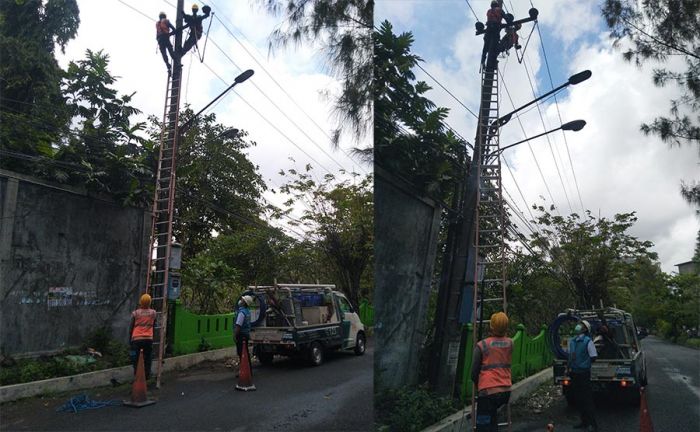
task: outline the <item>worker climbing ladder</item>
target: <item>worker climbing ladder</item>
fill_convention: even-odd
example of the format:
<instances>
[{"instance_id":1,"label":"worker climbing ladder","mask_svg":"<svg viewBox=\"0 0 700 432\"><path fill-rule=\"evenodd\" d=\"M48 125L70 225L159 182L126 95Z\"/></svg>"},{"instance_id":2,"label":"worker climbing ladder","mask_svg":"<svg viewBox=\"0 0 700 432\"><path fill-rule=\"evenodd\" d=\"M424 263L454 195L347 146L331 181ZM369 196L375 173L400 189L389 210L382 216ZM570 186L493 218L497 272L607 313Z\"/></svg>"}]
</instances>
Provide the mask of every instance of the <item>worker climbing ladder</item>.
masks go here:
<instances>
[{"instance_id":1,"label":"worker climbing ladder","mask_svg":"<svg viewBox=\"0 0 700 432\"><path fill-rule=\"evenodd\" d=\"M474 157L478 158L477 178L478 192L476 197L474 246L476 259L475 261L473 303L475 322L473 329L473 340L477 341L485 337L489 319L483 319L493 313L501 311L507 312L505 243L506 219L502 196L502 185L499 140L499 129L496 122L499 113L498 70L486 67L482 72L482 85L477 138ZM476 419L477 389L475 385L472 391L472 419ZM506 407L508 422L499 424L510 428L510 408L509 403ZM476 429L476 421L472 422Z\"/></svg>"},{"instance_id":2,"label":"worker climbing ladder","mask_svg":"<svg viewBox=\"0 0 700 432\"><path fill-rule=\"evenodd\" d=\"M176 62L172 75L168 76L161 134L154 200L152 210L152 228L150 241L151 251L149 257L146 291L152 298L152 308L156 310L157 316L154 332L154 340L153 349L157 350L158 356L156 386L160 387L161 374L166 345L166 334L168 311L168 286L170 278L170 259L172 247L173 231L173 220L176 179L176 164L179 133L178 129L180 96L181 84L180 80L182 67Z\"/></svg>"}]
</instances>

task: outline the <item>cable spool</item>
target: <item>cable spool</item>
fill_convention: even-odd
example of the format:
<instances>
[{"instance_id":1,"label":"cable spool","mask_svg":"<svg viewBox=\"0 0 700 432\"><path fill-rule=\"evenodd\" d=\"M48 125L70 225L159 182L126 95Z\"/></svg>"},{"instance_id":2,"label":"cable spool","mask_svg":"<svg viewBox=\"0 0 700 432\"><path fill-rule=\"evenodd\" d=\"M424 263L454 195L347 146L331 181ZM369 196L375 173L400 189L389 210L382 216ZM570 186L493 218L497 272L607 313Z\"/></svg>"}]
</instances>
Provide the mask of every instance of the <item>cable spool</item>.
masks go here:
<instances>
[{"instance_id":1,"label":"cable spool","mask_svg":"<svg viewBox=\"0 0 700 432\"><path fill-rule=\"evenodd\" d=\"M256 298L260 306L260 310L258 318L254 321L251 321L251 327L256 327L263 323L265 319L267 308L264 297L261 295L249 290L244 292L240 295L239 300L245 295L249 295Z\"/></svg>"},{"instance_id":2,"label":"cable spool","mask_svg":"<svg viewBox=\"0 0 700 432\"><path fill-rule=\"evenodd\" d=\"M550 325L547 332L547 339L551 350L558 359L568 359L568 352L561 347L561 339L559 333L559 329L562 324L568 321L577 322L581 320L580 316L569 314L560 314Z\"/></svg>"}]
</instances>

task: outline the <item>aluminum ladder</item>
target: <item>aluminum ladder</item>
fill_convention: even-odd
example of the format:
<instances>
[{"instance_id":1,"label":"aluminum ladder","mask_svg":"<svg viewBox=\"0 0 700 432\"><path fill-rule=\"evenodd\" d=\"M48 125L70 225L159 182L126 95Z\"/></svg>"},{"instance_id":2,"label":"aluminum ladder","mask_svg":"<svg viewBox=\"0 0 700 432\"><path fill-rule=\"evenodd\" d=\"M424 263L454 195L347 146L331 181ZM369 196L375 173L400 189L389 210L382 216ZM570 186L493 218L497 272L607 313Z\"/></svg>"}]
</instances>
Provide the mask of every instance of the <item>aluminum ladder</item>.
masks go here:
<instances>
[{"instance_id":1,"label":"aluminum ladder","mask_svg":"<svg viewBox=\"0 0 700 432\"><path fill-rule=\"evenodd\" d=\"M474 316L473 339L475 345L486 333L490 319L480 319L488 316L499 311L507 312L505 238L507 223L502 195L502 184L499 139L499 128L494 126L499 114L499 84L497 67L492 69L487 67L482 70L481 97L475 156L479 159L477 177L478 192L476 198L474 244L475 250L474 269L473 318ZM475 384L472 389L472 427L476 430L476 421L477 389ZM511 430L510 404L506 404L507 421L498 425L507 427L507 431Z\"/></svg>"}]
</instances>

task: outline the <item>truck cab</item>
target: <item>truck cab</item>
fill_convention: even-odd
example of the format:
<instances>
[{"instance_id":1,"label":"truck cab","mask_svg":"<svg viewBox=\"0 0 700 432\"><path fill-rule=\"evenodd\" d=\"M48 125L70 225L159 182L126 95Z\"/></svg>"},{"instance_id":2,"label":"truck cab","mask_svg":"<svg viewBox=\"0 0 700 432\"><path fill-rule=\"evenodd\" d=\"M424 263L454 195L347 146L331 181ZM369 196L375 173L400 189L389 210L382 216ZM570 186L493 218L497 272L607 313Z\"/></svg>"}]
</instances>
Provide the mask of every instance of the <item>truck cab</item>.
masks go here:
<instances>
[{"instance_id":1,"label":"truck cab","mask_svg":"<svg viewBox=\"0 0 700 432\"><path fill-rule=\"evenodd\" d=\"M637 330L631 314L619 309L607 307L602 309L588 310L570 310L566 312L573 322L577 320L587 320L591 325L591 337L594 342L598 356L591 366L591 382L593 386L594 392L605 393L613 392L627 395L634 404L638 404L640 400L639 387L647 385L647 373L645 357ZM567 373L567 360L560 355L554 362L554 383L562 386L563 392L569 403L573 403L573 396L571 392L571 380ZM560 337L561 349L566 350L569 337ZM608 327L607 335L603 330L603 326Z\"/></svg>"},{"instance_id":2,"label":"truck cab","mask_svg":"<svg viewBox=\"0 0 700 432\"><path fill-rule=\"evenodd\" d=\"M323 361L325 352L332 350L352 350L357 355L364 355L366 344L366 334L365 329L358 315L344 294L336 290L334 285L288 284L279 284L272 286L250 287L245 294L254 296L256 305L252 310L251 317L253 322L250 339L254 354L262 364L272 364L275 355L303 357L313 366L319 366Z\"/></svg>"}]
</instances>

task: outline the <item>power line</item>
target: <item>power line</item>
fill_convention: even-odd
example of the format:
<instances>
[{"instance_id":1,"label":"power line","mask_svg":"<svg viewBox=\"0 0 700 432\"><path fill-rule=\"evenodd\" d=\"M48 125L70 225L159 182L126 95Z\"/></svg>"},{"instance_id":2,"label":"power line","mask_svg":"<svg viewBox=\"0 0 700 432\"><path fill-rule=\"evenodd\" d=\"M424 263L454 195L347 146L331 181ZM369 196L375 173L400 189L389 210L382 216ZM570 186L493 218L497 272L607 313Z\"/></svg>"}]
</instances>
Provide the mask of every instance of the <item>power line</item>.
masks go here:
<instances>
[{"instance_id":1,"label":"power line","mask_svg":"<svg viewBox=\"0 0 700 432\"><path fill-rule=\"evenodd\" d=\"M241 42L222 20L215 14L216 18L226 30L246 52L262 69L271 79L277 86L302 113L332 142L332 139L325 129L318 124L308 113L287 91L274 77L267 69L248 49L243 42ZM339 147L342 152L349 158L355 161L365 173L369 173L361 166L361 162L353 158L351 154ZM257 50L254 45L246 38L244 33L229 20L232 27L237 29L246 40Z\"/></svg>"},{"instance_id":2,"label":"power line","mask_svg":"<svg viewBox=\"0 0 700 432\"><path fill-rule=\"evenodd\" d=\"M469 2L469 0L465 0L467 4L467 5L471 11L475 18L478 23L479 19L477 15Z\"/></svg>"},{"instance_id":3,"label":"power line","mask_svg":"<svg viewBox=\"0 0 700 432\"><path fill-rule=\"evenodd\" d=\"M323 149L323 147L310 137L303 128L302 128L277 105L254 81L251 81L252 84L279 112L297 128L308 140L342 169L346 168L331 155ZM238 70L243 71L243 69L235 63L235 62L211 37L208 39L212 40L212 43Z\"/></svg>"},{"instance_id":4,"label":"power line","mask_svg":"<svg viewBox=\"0 0 700 432\"><path fill-rule=\"evenodd\" d=\"M583 204L575 170L571 157L569 146L565 131L562 129L562 134L564 141L569 163L571 167L575 186L580 204L583 212L585 212L585 207ZM535 24L537 29L546 66L550 82L551 87L554 88L554 86L550 68L541 32L537 21ZM554 97L555 103L560 124L563 122L558 102L555 94Z\"/></svg>"},{"instance_id":5,"label":"power line","mask_svg":"<svg viewBox=\"0 0 700 432\"><path fill-rule=\"evenodd\" d=\"M444 90L459 104L469 112L473 116L478 119L478 116L463 103L449 90L440 82L427 71L423 66L416 62L416 66L423 71L427 75Z\"/></svg>"},{"instance_id":6,"label":"power line","mask_svg":"<svg viewBox=\"0 0 700 432\"><path fill-rule=\"evenodd\" d=\"M573 212L573 208L569 199L565 184L560 171L554 152L551 141L549 135L544 135L547 140L550 151L552 155L555 166L568 204L571 212ZM536 90L531 78L527 65L525 62L525 54L523 57L523 65L525 69L526 73L534 98L537 98ZM537 109L543 128L543 132L547 132L547 127L540 107L540 103L536 104Z\"/></svg>"},{"instance_id":7,"label":"power line","mask_svg":"<svg viewBox=\"0 0 700 432\"><path fill-rule=\"evenodd\" d=\"M538 161L532 148L530 142L527 142L528 147L537 167L538 171L552 202L555 206L557 213L559 213L558 208L555 204L554 199L548 184L544 176ZM508 89L507 85L503 76L499 70L499 74L505 90L514 110L516 108L513 100ZM516 118L519 124L525 139L528 139L528 136L523 125L519 115L516 112Z\"/></svg>"}]
</instances>

